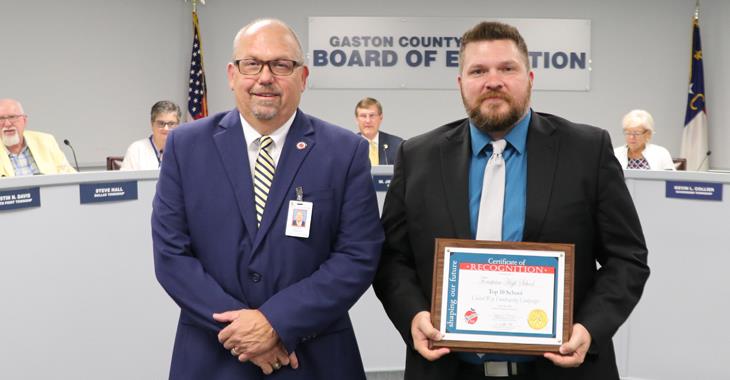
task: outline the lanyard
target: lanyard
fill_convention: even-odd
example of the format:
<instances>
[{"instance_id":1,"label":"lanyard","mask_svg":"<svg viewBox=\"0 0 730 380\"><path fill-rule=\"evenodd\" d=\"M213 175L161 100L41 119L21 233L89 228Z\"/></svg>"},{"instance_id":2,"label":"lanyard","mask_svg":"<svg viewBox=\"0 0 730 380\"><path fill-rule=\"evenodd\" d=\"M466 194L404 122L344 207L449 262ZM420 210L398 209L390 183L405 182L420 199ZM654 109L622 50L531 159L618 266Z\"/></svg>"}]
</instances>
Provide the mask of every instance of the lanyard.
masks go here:
<instances>
[{"instance_id":1,"label":"lanyard","mask_svg":"<svg viewBox=\"0 0 730 380\"><path fill-rule=\"evenodd\" d=\"M158 163L158 167L161 166L161 161L162 151L158 151L155 145L154 144L152 136L149 136L149 140L157 159Z\"/></svg>"}]
</instances>

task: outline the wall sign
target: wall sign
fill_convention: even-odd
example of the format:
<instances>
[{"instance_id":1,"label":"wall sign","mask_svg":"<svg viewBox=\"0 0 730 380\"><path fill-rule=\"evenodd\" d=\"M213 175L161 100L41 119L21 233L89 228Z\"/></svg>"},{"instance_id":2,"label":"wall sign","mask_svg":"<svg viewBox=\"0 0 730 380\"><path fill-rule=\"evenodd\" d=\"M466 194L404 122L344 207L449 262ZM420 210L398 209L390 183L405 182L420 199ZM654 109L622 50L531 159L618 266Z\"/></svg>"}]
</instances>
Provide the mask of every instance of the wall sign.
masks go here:
<instances>
[{"instance_id":1,"label":"wall sign","mask_svg":"<svg viewBox=\"0 0 730 380\"><path fill-rule=\"evenodd\" d=\"M457 89L458 59L461 37L465 31L480 22L487 20L505 22L518 28L528 46L528 60L535 74L534 90L561 90L586 91L590 89L591 51L591 20L567 19L497 19L441 17L309 17L308 64L310 68L309 87L314 88Z\"/></svg>"}]
</instances>

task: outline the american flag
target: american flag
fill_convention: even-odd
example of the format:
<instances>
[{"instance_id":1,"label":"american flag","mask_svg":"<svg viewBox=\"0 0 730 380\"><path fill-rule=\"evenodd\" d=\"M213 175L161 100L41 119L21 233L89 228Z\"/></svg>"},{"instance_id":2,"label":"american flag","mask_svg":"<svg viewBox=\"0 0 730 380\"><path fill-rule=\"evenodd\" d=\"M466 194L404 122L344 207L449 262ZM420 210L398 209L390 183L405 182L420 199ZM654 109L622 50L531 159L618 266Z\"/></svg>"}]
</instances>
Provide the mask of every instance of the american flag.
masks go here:
<instances>
[{"instance_id":1,"label":"american flag","mask_svg":"<svg viewBox=\"0 0 730 380\"><path fill-rule=\"evenodd\" d=\"M188 97L188 119L199 119L208 116L207 97L207 90L204 71L202 51L198 19L197 13L194 10L192 13L194 30L191 60L189 74Z\"/></svg>"}]
</instances>

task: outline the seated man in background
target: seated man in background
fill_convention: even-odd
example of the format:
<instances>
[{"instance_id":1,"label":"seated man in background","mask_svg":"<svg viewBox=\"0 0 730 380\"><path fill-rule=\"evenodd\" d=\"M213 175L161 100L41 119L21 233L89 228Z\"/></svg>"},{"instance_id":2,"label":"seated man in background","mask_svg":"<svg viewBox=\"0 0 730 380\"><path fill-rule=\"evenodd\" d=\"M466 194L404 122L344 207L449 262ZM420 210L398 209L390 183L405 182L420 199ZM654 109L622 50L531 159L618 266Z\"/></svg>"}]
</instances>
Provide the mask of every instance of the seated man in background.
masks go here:
<instances>
[{"instance_id":1,"label":"seated man in background","mask_svg":"<svg viewBox=\"0 0 730 380\"><path fill-rule=\"evenodd\" d=\"M393 165L395 162L397 149L404 140L400 137L383 132L379 132L380 125L383 119L381 103L373 98L366 97L359 101L356 106L355 113L356 119L360 133L370 143L370 149L369 154L371 165Z\"/></svg>"},{"instance_id":2,"label":"seated man in background","mask_svg":"<svg viewBox=\"0 0 730 380\"><path fill-rule=\"evenodd\" d=\"M2 154L0 154L0 177L25 176L44 174L75 173L75 171L69 164L65 156L60 149L58 144L53 136L45 133L25 130L27 118L19 101L11 99L0 99L0 128L2 135Z\"/></svg>"},{"instance_id":3,"label":"seated man in background","mask_svg":"<svg viewBox=\"0 0 730 380\"><path fill-rule=\"evenodd\" d=\"M122 164L120 170L144 170L159 169L164 148L168 133L179 125L181 114L180 108L174 103L170 101L163 100L154 104L151 109L151 126L152 134L146 138L133 142L127 150Z\"/></svg>"},{"instance_id":4,"label":"seated man in background","mask_svg":"<svg viewBox=\"0 0 730 380\"><path fill-rule=\"evenodd\" d=\"M625 115L622 122L626 144L614 148L614 152L623 169L659 170L676 170L669 151L663 147L649 143L655 131L653 117L647 111L638 109L630 112Z\"/></svg>"}]
</instances>

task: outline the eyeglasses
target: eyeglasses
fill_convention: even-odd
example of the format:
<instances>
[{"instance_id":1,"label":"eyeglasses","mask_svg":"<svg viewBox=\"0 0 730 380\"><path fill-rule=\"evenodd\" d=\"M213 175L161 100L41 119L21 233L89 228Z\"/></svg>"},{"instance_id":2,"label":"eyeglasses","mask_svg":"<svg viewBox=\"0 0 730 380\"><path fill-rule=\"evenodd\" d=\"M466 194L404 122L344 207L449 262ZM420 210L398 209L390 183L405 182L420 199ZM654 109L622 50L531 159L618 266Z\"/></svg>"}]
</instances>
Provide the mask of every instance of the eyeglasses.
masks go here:
<instances>
[{"instance_id":1,"label":"eyeglasses","mask_svg":"<svg viewBox=\"0 0 730 380\"><path fill-rule=\"evenodd\" d=\"M646 129L645 131L639 132L633 132L625 131L622 133L626 136L630 136L635 137L641 136L647 133Z\"/></svg>"},{"instance_id":2,"label":"eyeglasses","mask_svg":"<svg viewBox=\"0 0 730 380\"><path fill-rule=\"evenodd\" d=\"M255 59L241 59L232 61L234 65L236 65L240 73L244 75L258 75L263 69L264 65L267 65L272 74L276 76L287 76L292 74L295 69L303 64L303 63L292 60L285 59L281 59L266 61L262 61Z\"/></svg>"},{"instance_id":3,"label":"eyeglasses","mask_svg":"<svg viewBox=\"0 0 730 380\"><path fill-rule=\"evenodd\" d=\"M158 120L154 121L154 123L156 127L161 129L166 127L170 128L174 128L179 125L179 122L166 122Z\"/></svg>"},{"instance_id":4,"label":"eyeglasses","mask_svg":"<svg viewBox=\"0 0 730 380\"><path fill-rule=\"evenodd\" d=\"M4 123L6 121L10 122L12 124L19 120L20 119L26 117L26 115L22 114L18 115L14 115L0 116L0 124Z\"/></svg>"}]
</instances>

